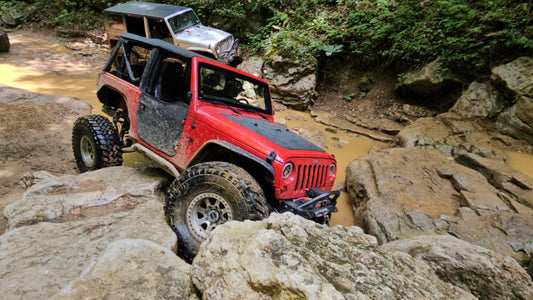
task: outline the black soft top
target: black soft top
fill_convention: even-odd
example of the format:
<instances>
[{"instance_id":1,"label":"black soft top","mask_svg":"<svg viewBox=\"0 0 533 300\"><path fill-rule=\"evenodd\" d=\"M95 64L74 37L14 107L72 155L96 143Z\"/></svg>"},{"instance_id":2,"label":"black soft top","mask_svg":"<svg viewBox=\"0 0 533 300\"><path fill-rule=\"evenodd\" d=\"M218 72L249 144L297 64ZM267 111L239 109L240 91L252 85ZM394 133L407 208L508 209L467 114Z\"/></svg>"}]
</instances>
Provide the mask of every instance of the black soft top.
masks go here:
<instances>
[{"instance_id":1,"label":"black soft top","mask_svg":"<svg viewBox=\"0 0 533 300\"><path fill-rule=\"evenodd\" d=\"M184 58L189 60L193 57L199 57L215 61L211 58L202 55L182 48L168 42L159 39L142 37L131 33L123 33L119 36L125 40L130 40L144 45L157 47L167 51L178 55Z\"/></svg>"},{"instance_id":2,"label":"black soft top","mask_svg":"<svg viewBox=\"0 0 533 300\"><path fill-rule=\"evenodd\" d=\"M191 10L191 8L173 5L165 4L142 2L129 2L127 3L121 4L108 8L103 11L106 13L116 13L120 14L133 15L144 16L154 18L164 18L187 10Z\"/></svg>"}]
</instances>

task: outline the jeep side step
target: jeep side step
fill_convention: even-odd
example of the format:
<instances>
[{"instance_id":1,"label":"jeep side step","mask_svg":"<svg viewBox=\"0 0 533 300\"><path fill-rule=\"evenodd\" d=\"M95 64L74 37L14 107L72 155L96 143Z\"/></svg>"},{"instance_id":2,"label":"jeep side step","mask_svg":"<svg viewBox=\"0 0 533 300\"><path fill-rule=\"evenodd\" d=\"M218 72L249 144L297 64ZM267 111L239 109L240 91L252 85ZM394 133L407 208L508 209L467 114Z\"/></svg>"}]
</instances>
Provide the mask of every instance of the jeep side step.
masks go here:
<instances>
[{"instance_id":1,"label":"jeep side step","mask_svg":"<svg viewBox=\"0 0 533 300\"><path fill-rule=\"evenodd\" d=\"M154 152L142 145L137 143L136 143L132 145L132 148L160 165L163 169L171 174L177 178L178 176L179 178L180 173L170 162L164 159L159 156Z\"/></svg>"}]
</instances>

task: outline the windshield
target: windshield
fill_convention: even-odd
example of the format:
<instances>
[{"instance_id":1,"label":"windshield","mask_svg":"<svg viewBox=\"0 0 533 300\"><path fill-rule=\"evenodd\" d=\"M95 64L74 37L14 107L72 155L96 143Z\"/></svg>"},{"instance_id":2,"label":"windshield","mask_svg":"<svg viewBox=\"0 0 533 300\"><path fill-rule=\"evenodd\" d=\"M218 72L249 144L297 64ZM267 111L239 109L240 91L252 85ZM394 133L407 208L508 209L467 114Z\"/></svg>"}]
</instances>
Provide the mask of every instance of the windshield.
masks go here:
<instances>
[{"instance_id":1,"label":"windshield","mask_svg":"<svg viewBox=\"0 0 533 300\"><path fill-rule=\"evenodd\" d=\"M267 84L246 76L224 69L203 63L201 62L199 72L199 95L201 100L205 101L225 104L226 105L238 107L264 113L271 114L271 105L269 89Z\"/></svg>"},{"instance_id":2,"label":"windshield","mask_svg":"<svg viewBox=\"0 0 533 300\"><path fill-rule=\"evenodd\" d=\"M168 19L168 21L172 29L172 30L175 34L189 27L200 23L200 22L197 16L193 10L189 10L185 12Z\"/></svg>"}]
</instances>

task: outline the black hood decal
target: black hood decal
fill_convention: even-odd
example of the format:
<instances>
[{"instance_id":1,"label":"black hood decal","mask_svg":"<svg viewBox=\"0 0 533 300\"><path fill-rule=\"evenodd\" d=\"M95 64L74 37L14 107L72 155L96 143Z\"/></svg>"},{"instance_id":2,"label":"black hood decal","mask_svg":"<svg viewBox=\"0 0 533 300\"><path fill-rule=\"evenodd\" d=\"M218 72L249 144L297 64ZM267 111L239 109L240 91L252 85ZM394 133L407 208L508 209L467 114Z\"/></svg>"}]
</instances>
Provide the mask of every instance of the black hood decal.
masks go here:
<instances>
[{"instance_id":1,"label":"black hood decal","mask_svg":"<svg viewBox=\"0 0 533 300\"><path fill-rule=\"evenodd\" d=\"M284 148L291 150L304 150L324 152L324 150L302 137L279 124L270 122L265 120L243 117L237 117L233 115L222 115L226 118L258 134Z\"/></svg>"}]
</instances>

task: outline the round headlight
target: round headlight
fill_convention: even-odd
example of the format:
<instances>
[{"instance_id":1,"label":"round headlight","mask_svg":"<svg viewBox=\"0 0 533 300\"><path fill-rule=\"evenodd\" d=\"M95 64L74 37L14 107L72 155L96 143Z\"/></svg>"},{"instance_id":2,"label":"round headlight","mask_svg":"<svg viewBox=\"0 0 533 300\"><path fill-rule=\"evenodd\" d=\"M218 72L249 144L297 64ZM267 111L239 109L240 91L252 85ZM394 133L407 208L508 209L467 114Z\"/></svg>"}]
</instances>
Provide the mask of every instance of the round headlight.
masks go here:
<instances>
[{"instance_id":1,"label":"round headlight","mask_svg":"<svg viewBox=\"0 0 533 300\"><path fill-rule=\"evenodd\" d=\"M286 179L291 173L293 169L293 164L290 162L284 166L282 173L283 179Z\"/></svg>"},{"instance_id":2,"label":"round headlight","mask_svg":"<svg viewBox=\"0 0 533 300\"><path fill-rule=\"evenodd\" d=\"M329 167L329 176L333 176L335 174L336 168L336 166L333 162Z\"/></svg>"}]
</instances>

